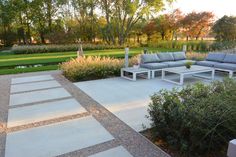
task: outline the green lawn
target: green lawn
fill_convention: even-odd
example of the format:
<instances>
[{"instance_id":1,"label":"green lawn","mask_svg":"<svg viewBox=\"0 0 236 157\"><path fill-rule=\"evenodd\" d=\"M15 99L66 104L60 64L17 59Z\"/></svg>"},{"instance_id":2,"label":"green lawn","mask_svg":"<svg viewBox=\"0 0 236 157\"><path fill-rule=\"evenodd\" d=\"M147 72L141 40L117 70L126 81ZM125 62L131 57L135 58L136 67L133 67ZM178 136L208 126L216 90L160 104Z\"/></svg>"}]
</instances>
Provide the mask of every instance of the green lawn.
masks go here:
<instances>
[{"instance_id":1,"label":"green lawn","mask_svg":"<svg viewBox=\"0 0 236 157\"><path fill-rule=\"evenodd\" d=\"M77 52L60 52L50 53L30 54L15 54L3 52L0 52L0 75L7 74L11 74L29 72L39 71L54 70L58 69L57 63L66 61L72 58L75 58L77 54L75 53ZM124 50L122 49L110 49L108 50L96 50L86 51L84 52L86 56L104 56L117 57L121 58L124 57ZM34 64L47 64L47 65L40 67L32 67L21 69L14 69L10 68L13 66L26 65L31 65ZM144 48L133 48L135 49L130 49L130 53L129 51L130 56L136 55L142 53L143 49ZM174 50L160 49L152 48L147 49L150 51L176 51Z\"/></svg>"}]
</instances>

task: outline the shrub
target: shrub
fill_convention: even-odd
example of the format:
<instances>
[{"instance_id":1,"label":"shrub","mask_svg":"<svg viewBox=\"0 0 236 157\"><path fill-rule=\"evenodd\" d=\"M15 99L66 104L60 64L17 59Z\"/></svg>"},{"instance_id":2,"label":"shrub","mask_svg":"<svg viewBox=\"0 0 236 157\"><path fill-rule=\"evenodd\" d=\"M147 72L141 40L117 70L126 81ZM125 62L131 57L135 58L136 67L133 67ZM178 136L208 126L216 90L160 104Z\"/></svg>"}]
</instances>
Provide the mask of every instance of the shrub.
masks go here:
<instances>
[{"instance_id":1,"label":"shrub","mask_svg":"<svg viewBox=\"0 0 236 157\"><path fill-rule=\"evenodd\" d=\"M89 80L106 78L120 75L120 70L124 65L124 59L116 59L108 57L89 56L89 57L75 59L71 59L70 61L60 64L60 68L61 68L65 77L72 81L78 81ZM138 63L138 57L134 57L129 60L131 66Z\"/></svg>"},{"instance_id":2,"label":"shrub","mask_svg":"<svg viewBox=\"0 0 236 157\"><path fill-rule=\"evenodd\" d=\"M147 46L153 47L169 49L177 49L182 50L183 46L183 45L187 45L187 50L190 51L209 51L210 49L210 45L214 42L210 41L160 41L156 43L149 43L149 45Z\"/></svg>"},{"instance_id":3,"label":"shrub","mask_svg":"<svg viewBox=\"0 0 236 157\"><path fill-rule=\"evenodd\" d=\"M12 47L12 51L17 54L25 54L40 53L57 52L75 51L77 51L79 46L78 44L72 44L68 45L34 45L18 46L14 46ZM100 50L109 49L124 48L123 46L107 45L103 45L87 44L83 44L83 50Z\"/></svg>"},{"instance_id":4,"label":"shrub","mask_svg":"<svg viewBox=\"0 0 236 157\"><path fill-rule=\"evenodd\" d=\"M187 58L191 60L194 60L199 61L203 60L207 57L207 53L201 53L193 52L189 52L187 53L186 54Z\"/></svg>"},{"instance_id":5,"label":"shrub","mask_svg":"<svg viewBox=\"0 0 236 157\"><path fill-rule=\"evenodd\" d=\"M236 41L224 41L220 42L214 42L211 46L211 50L220 50L235 49L236 47Z\"/></svg>"},{"instance_id":6,"label":"shrub","mask_svg":"<svg viewBox=\"0 0 236 157\"><path fill-rule=\"evenodd\" d=\"M168 144L177 149L182 151L186 156L197 156L203 153L208 153L217 150L222 150L222 146L227 146L229 141L236 137L236 81L234 80L227 79L222 82L215 82L209 85L206 85L199 83L195 85L185 87L181 90L175 89L171 91L163 90L151 96L151 102L148 110L156 135L166 140Z\"/></svg>"}]
</instances>

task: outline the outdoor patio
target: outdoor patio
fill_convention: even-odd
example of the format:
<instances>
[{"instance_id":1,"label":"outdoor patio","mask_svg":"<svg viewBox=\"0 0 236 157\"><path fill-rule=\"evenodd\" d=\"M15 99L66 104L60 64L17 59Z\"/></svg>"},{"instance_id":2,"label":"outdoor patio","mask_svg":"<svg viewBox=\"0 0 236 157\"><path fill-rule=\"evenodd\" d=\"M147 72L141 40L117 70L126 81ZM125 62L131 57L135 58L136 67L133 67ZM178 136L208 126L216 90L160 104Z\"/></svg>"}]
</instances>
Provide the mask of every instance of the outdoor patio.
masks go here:
<instances>
[{"instance_id":1,"label":"outdoor patio","mask_svg":"<svg viewBox=\"0 0 236 157\"><path fill-rule=\"evenodd\" d=\"M101 157L117 156L128 157L161 156L165 157L170 156L154 145L138 132L150 127L150 121L146 118L148 105L150 101L150 95L163 89L171 89L175 87L182 88L182 87L163 81L158 77L154 79L140 79L136 81L130 81L119 77L99 80L80 82L73 84L63 77L59 71L0 76L0 82L2 87L0 96L2 101L0 102L1 110L0 119L3 126L1 133L0 156L4 157L49 156L80 156ZM211 82L208 80L198 78L188 77L185 80L185 84L191 84L198 81ZM223 78L217 74L216 79ZM175 74L168 77L176 78Z\"/></svg>"}]
</instances>

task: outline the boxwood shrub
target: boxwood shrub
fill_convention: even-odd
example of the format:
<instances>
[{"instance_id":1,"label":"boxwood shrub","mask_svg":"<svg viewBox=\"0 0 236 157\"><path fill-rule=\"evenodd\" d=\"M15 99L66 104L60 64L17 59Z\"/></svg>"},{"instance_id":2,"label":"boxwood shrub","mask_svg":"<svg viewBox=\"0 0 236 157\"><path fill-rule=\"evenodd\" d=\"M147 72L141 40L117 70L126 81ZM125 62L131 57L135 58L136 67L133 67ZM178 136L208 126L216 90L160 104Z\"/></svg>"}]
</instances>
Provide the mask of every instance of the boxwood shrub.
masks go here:
<instances>
[{"instance_id":1,"label":"boxwood shrub","mask_svg":"<svg viewBox=\"0 0 236 157\"><path fill-rule=\"evenodd\" d=\"M60 69L62 70L65 77L72 81L83 81L88 80L101 79L110 77L119 76L120 74L120 70L124 65L124 59L118 59L107 57L93 56L89 56L87 57L83 57L75 59L71 59L70 61L60 64ZM130 66L131 66L138 63L138 57L136 56L129 59Z\"/></svg>"},{"instance_id":2,"label":"boxwood shrub","mask_svg":"<svg viewBox=\"0 0 236 157\"><path fill-rule=\"evenodd\" d=\"M172 91L163 90L151 96L151 102L148 110L154 131L153 134L159 138L163 139L172 147L180 151L187 156L199 156L199 155L221 150L225 150L227 148L228 142L236 137L236 80L226 79L222 82L217 81L209 85L199 84L185 87L181 90L177 89L170 90Z\"/></svg>"}]
</instances>

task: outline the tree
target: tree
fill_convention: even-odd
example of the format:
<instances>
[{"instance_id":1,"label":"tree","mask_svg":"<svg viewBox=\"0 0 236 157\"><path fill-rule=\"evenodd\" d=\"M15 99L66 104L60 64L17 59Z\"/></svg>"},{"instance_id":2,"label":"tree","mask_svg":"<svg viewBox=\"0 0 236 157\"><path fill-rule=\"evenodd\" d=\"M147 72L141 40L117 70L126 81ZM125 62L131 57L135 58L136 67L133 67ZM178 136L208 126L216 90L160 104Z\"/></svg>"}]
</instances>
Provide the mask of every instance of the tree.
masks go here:
<instances>
[{"instance_id":1,"label":"tree","mask_svg":"<svg viewBox=\"0 0 236 157\"><path fill-rule=\"evenodd\" d=\"M182 33L187 37L187 41L190 38L196 38L197 41L199 37L203 37L208 34L210 30L212 25L213 25L214 18L214 14L210 12L201 12L199 13L193 12L186 15L181 22L182 26Z\"/></svg>"},{"instance_id":2,"label":"tree","mask_svg":"<svg viewBox=\"0 0 236 157\"><path fill-rule=\"evenodd\" d=\"M212 29L213 31L216 35L216 39L220 41L235 41L236 39L236 16L225 16L220 19L216 21Z\"/></svg>"},{"instance_id":3,"label":"tree","mask_svg":"<svg viewBox=\"0 0 236 157\"><path fill-rule=\"evenodd\" d=\"M170 16L167 14L163 15L161 15L157 18L155 19L156 25L156 29L158 33L160 33L162 41L163 40L169 40L171 38L172 32L172 27L170 19Z\"/></svg>"},{"instance_id":4,"label":"tree","mask_svg":"<svg viewBox=\"0 0 236 157\"><path fill-rule=\"evenodd\" d=\"M143 18L143 17L148 16L152 13L156 13L160 11L164 6L164 2L168 2L170 3L174 1L172 0L142 0L144 1L136 0L132 0L134 1L128 0L100 0L100 4L107 21L107 30L109 34L112 34L112 29L115 29L118 39L118 43L121 45L125 43L126 39L130 33L135 24ZM115 44L115 36L114 34L109 37L108 36L108 41L112 41L113 44Z\"/></svg>"},{"instance_id":5,"label":"tree","mask_svg":"<svg viewBox=\"0 0 236 157\"><path fill-rule=\"evenodd\" d=\"M11 46L17 39L16 31L15 31L13 23L15 19L16 11L13 6L12 2L7 0L4 0L0 1L0 35L1 42L2 40L4 45L5 46Z\"/></svg>"},{"instance_id":6,"label":"tree","mask_svg":"<svg viewBox=\"0 0 236 157\"><path fill-rule=\"evenodd\" d=\"M144 26L143 31L147 36L147 41L149 42L151 39L151 35L155 33L156 29L156 23L153 19L153 21L151 21Z\"/></svg>"}]
</instances>

